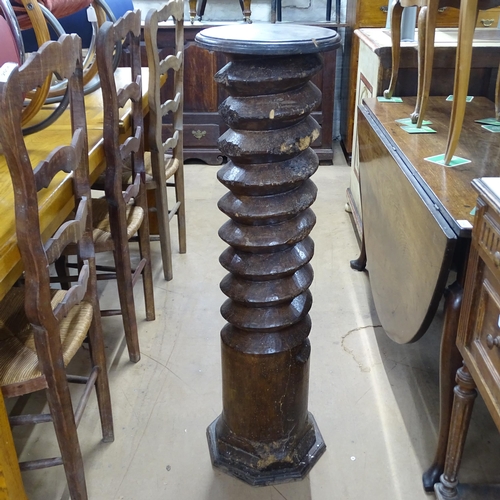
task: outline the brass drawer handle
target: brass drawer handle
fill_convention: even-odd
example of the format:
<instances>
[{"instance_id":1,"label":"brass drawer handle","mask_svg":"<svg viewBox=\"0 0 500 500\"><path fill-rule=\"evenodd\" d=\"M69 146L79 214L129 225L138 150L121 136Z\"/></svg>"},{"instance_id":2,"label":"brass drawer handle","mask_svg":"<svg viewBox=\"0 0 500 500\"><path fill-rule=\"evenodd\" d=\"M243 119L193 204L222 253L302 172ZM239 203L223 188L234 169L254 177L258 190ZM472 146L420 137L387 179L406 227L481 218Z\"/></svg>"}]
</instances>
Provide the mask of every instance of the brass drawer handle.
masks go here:
<instances>
[{"instance_id":1,"label":"brass drawer handle","mask_svg":"<svg viewBox=\"0 0 500 500\"><path fill-rule=\"evenodd\" d=\"M388 11L388 6L386 5L384 6L380 6L380 11L384 12L382 13L387 13Z\"/></svg>"},{"instance_id":2,"label":"brass drawer handle","mask_svg":"<svg viewBox=\"0 0 500 500\"><path fill-rule=\"evenodd\" d=\"M489 349L493 349L495 346L498 347L500 346L500 336L495 337L495 338L490 334L489 333L486 337L486 344Z\"/></svg>"},{"instance_id":3,"label":"brass drawer handle","mask_svg":"<svg viewBox=\"0 0 500 500\"><path fill-rule=\"evenodd\" d=\"M496 267L500 267L500 251L495 251L494 256L494 263Z\"/></svg>"},{"instance_id":4,"label":"brass drawer handle","mask_svg":"<svg viewBox=\"0 0 500 500\"><path fill-rule=\"evenodd\" d=\"M480 21L483 25L485 27L491 27L493 24L495 20L493 19L481 19Z\"/></svg>"},{"instance_id":5,"label":"brass drawer handle","mask_svg":"<svg viewBox=\"0 0 500 500\"><path fill-rule=\"evenodd\" d=\"M195 138L199 140L201 139L205 136L207 132L204 130L194 130L193 129L192 134Z\"/></svg>"}]
</instances>

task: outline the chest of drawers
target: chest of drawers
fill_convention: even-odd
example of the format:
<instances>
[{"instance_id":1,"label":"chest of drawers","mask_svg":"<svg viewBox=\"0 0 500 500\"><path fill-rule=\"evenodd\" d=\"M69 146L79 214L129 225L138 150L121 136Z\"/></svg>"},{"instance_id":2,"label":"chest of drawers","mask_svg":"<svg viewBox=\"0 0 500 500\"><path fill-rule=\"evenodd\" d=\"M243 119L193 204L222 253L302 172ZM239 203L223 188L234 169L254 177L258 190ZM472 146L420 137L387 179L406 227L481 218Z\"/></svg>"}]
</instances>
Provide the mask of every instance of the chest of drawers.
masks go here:
<instances>
[{"instance_id":1,"label":"chest of drawers","mask_svg":"<svg viewBox=\"0 0 500 500\"><path fill-rule=\"evenodd\" d=\"M438 500L474 498L500 498L500 485L458 485L458 471L477 389L481 395L496 425L500 430L500 178L484 178L473 181L473 185L479 194L477 205L470 251L457 339L457 345L464 361L463 367L458 370L457 375L451 424L444 472L439 483L434 486Z\"/></svg>"}]
</instances>

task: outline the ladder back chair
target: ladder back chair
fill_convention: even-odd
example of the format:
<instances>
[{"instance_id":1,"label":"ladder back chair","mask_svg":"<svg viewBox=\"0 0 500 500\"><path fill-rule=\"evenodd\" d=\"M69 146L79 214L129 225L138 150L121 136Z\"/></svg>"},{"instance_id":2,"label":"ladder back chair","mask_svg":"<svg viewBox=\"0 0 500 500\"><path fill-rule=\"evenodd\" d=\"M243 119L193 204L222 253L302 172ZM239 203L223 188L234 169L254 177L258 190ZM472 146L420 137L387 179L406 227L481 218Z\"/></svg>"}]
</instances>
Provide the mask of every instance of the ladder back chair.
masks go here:
<instances>
[{"instance_id":1,"label":"ladder back chair","mask_svg":"<svg viewBox=\"0 0 500 500\"><path fill-rule=\"evenodd\" d=\"M149 89L148 93L149 109L149 125L148 150L145 157L146 170L148 174L147 188L155 191L156 210L164 276L167 281L173 278L170 220L177 215L179 253L186 253L186 226L183 155L183 112L184 28L183 24L184 8L182 0L169 0L161 10L149 10L145 20L144 36L146 45L149 70ZM158 24L173 18L175 29L175 53L160 59L161 50L158 46ZM162 88L165 76L173 78L173 95L167 95L167 84ZM169 208L167 187L175 187L175 203ZM171 114L171 127L163 124L163 119L167 114Z\"/></svg>"},{"instance_id":2,"label":"ladder back chair","mask_svg":"<svg viewBox=\"0 0 500 500\"><path fill-rule=\"evenodd\" d=\"M133 287L142 274L147 321L155 319L147 202L146 195L144 160L144 130L143 121L140 42L141 34L141 20L140 11L129 11L114 23L107 22L102 25L97 36L97 62L103 95L104 127L103 132L106 167L104 179L105 198L93 199L94 237L97 253L113 251L115 268L97 267L106 273L98 275L98 279L117 279L120 309L101 311L102 316L121 314L130 360L136 362L140 360L140 355ZM118 88L114 77L113 56L116 44L123 43L128 47L129 55L130 80L122 87ZM138 233L140 261L135 270L132 270L129 240ZM131 126L126 138L120 132L120 110L130 104L130 118ZM123 187L124 173L130 166L132 173L131 183Z\"/></svg>"},{"instance_id":3,"label":"ladder back chair","mask_svg":"<svg viewBox=\"0 0 500 500\"><path fill-rule=\"evenodd\" d=\"M114 439L111 405L96 285L95 256L92 235L90 192L88 173L88 147L83 88L81 41L76 35L65 35L58 41L47 42L20 67L12 62L2 66L0 81L0 139L11 176L14 192L17 241L24 268L24 286L13 287L0 303L0 385L4 397L15 397L45 389L50 413L38 415L17 415L10 418L11 425L53 422L61 454L61 458L50 458L20 463L21 471L60 465L64 466L71 499L86 500L87 496L82 456L76 431L92 389L96 389L104 442L110 442ZM57 148L33 169L22 133L22 115L24 96L27 91L42 84L53 73L68 78L71 112L71 141ZM75 217L66 221L49 240L42 237L39 215L38 193L54 182L58 183L64 173L72 175ZM51 289L49 267L64 251L68 245L76 245L79 268L77 282L69 290ZM67 373L66 367L88 335L91 370L89 377L73 376ZM68 382L86 384L83 394L74 412Z\"/></svg>"}]
</instances>

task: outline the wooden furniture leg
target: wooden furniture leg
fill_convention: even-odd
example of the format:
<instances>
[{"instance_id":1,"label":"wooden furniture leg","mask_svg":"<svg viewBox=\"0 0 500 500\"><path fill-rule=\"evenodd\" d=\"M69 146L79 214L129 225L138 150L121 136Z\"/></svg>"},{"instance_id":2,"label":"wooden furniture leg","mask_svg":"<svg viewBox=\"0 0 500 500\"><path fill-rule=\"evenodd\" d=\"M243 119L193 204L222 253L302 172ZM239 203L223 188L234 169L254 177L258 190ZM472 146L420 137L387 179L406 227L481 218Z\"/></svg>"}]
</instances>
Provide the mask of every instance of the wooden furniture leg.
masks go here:
<instances>
[{"instance_id":1,"label":"wooden furniture leg","mask_svg":"<svg viewBox=\"0 0 500 500\"><path fill-rule=\"evenodd\" d=\"M252 22L250 17L251 15L251 0L240 0L240 5L243 4L242 8L242 12L244 17L244 21L248 23Z\"/></svg>"},{"instance_id":2,"label":"wooden furniture leg","mask_svg":"<svg viewBox=\"0 0 500 500\"><path fill-rule=\"evenodd\" d=\"M331 21L331 14L332 4L332 0L327 0L326 5L326 21Z\"/></svg>"},{"instance_id":3,"label":"wooden furniture leg","mask_svg":"<svg viewBox=\"0 0 500 500\"><path fill-rule=\"evenodd\" d=\"M463 367L458 369L456 376L457 385L454 390L454 398L449 440L444 473L441 475L440 482L435 485L435 491L439 500L451 500L457 498L457 487L458 483L457 476L473 408L473 404L477 394L476 387L473 379L464 362Z\"/></svg>"},{"instance_id":4,"label":"wooden furniture leg","mask_svg":"<svg viewBox=\"0 0 500 500\"><path fill-rule=\"evenodd\" d=\"M465 113L466 101L469 80L472 55L472 44L478 10L478 0L463 0L461 6L460 10L456 64L454 87L452 107L449 130L444 162L449 165L458 144Z\"/></svg>"},{"instance_id":5,"label":"wooden furniture leg","mask_svg":"<svg viewBox=\"0 0 500 500\"><path fill-rule=\"evenodd\" d=\"M27 500L19 468L17 456L14 445L10 426L1 391L0 392L0 431L1 435L0 444L0 498L3 500Z\"/></svg>"},{"instance_id":6,"label":"wooden furniture leg","mask_svg":"<svg viewBox=\"0 0 500 500\"><path fill-rule=\"evenodd\" d=\"M445 314L440 351L440 416L438 442L434 459L431 465L423 475L423 484L425 491L432 492L434 487L444 469L453 401L453 390L455 374L462 360L456 345L456 337L463 292L462 286L456 281L446 290Z\"/></svg>"},{"instance_id":7,"label":"wooden furniture leg","mask_svg":"<svg viewBox=\"0 0 500 500\"><path fill-rule=\"evenodd\" d=\"M500 67L499 65L499 70L497 76L496 86L495 97L495 117L497 121L500 121Z\"/></svg>"},{"instance_id":8,"label":"wooden furniture leg","mask_svg":"<svg viewBox=\"0 0 500 500\"><path fill-rule=\"evenodd\" d=\"M430 90L432 76L434 55L435 32L437 19L438 5L438 0L429 0L427 6L422 8L423 13L419 17L419 74L417 106L412 117L412 122L417 123L417 127L421 127L425 116ZM423 29L422 38L420 33Z\"/></svg>"},{"instance_id":9,"label":"wooden furniture leg","mask_svg":"<svg viewBox=\"0 0 500 500\"><path fill-rule=\"evenodd\" d=\"M193 24L195 19L196 13L196 0L189 0L190 19L191 23L192 24Z\"/></svg>"},{"instance_id":10,"label":"wooden furniture leg","mask_svg":"<svg viewBox=\"0 0 500 500\"><path fill-rule=\"evenodd\" d=\"M198 20L201 21L204 14L207 2L207 0L202 0L197 3L197 12Z\"/></svg>"},{"instance_id":11,"label":"wooden furniture leg","mask_svg":"<svg viewBox=\"0 0 500 500\"><path fill-rule=\"evenodd\" d=\"M366 253L366 249L364 237L362 237L362 240L360 254L357 259L353 260L350 261L350 267L355 270L360 271L364 271L366 267L367 258Z\"/></svg>"},{"instance_id":12,"label":"wooden furniture leg","mask_svg":"<svg viewBox=\"0 0 500 500\"><path fill-rule=\"evenodd\" d=\"M410 116L413 124L417 124L420 113L422 97L422 91L424 87L425 50L426 46L425 44L426 40L425 39L428 8L427 6L422 6L419 12L418 19L418 75L417 94L415 110Z\"/></svg>"},{"instance_id":13,"label":"wooden furniture leg","mask_svg":"<svg viewBox=\"0 0 500 500\"><path fill-rule=\"evenodd\" d=\"M390 23L391 29L392 55L392 67L390 84L388 89L383 92L383 96L387 99L391 99L395 90L398 77L400 58L401 28L401 21L403 9L400 0L394 0L391 15L391 19Z\"/></svg>"}]
</instances>

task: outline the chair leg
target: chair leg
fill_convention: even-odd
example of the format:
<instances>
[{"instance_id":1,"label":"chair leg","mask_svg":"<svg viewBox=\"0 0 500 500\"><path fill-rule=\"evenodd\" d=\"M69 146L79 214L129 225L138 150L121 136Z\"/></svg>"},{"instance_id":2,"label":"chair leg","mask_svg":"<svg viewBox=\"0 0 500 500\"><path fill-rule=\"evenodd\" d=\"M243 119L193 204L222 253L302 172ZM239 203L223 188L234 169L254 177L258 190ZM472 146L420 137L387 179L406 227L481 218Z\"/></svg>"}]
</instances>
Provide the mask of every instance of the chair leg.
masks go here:
<instances>
[{"instance_id":1,"label":"chair leg","mask_svg":"<svg viewBox=\"0 0 500 500\"><path fill-rule=\"evenodd\" d=\"M251 0L243 0L243 7L242 12L244 17L244 21L247 23L251 23Z\"/></svg>"},{"instance_id":2,"label":"chair leg","mask_svg":"<svg viewBox=\"0 0 500 500\"><path fill-rule=\"evenodd\" d=\"M195 19L196 13L196 0L189 0L190 19L191 24L193 24Z\"/></svg>"},{"instance_id":3,"label":"chair leg","mask_svg":"<svg viewBox=\"0 0 500 500\"><path fill-rule=\"evenodd\" d=\"M422 70L423 74L422 81L419 76L419 88L421 84L423 89L419 89L420 103L420 107L417 122L417 127L421 127L425 117L430 90L432 76L433 66L434 51L435 33L437 17L437 13L439 5L437 0L429 0L428 6L426 8L424 32L425 37L424 42L425 46ZM420 18L419 20L419 30L420 28Z\"/></svg>"},{"instance_id":4,"label":"chair leg","mask_svg":"<svg viewBox=\"0 0 500 500\"><path fill-rule=\"evenodd\" d=\"M388 89L383 92L384 97L388 99L392 98L396 87L398 76L400 60L401 27L401 21L403 9L399 0L394 0L391 15L391 19L390 23L391 27L392 55L392 67L390 84Z\"/></svg>"},{"instance_id":5,"label":"chair leg","mask_svg":"<svg viewBox=\"0 0 500 500\"><path fill-rule=\"evenodd\" d=\"M133 292L132 275L129 246L126 231L126 223L111 225L113 239L115 247L113 252L115 264L117 285L126 341L129 353L130 360L137 363L140 359L140 350L139 346L137 324ZM113 221L119 218L110 217Z\"/></svg>"},{"instance_id":6,"label":"chair leg","mask_svg":"<svg viewBox=\"0 0 500 500\"><path fill-rule=\"evenodd\" d=\"M173 271L170 229L168 203L166 182L163 175L158 178L155 191L158 226L158 230L160 242L164 279L168 281L173 278Z\"/></svg>"},{"instance_id":7,"label":"chair leg","mask_svg":"<svg viewBox=\"0 0 500 500\"><path fill-rule=\"evenodd\" d=\"M414 111L410 116L413 124L417 123L419 118L422 102L422 93L424 86L425 62L426 40L426 26L428 10L427 6L420 7L418 18L418 77L417 92L416 105Z\"/></svg>"},{"instance_id":8,"label":"chair leg","mask_svg":"<svg viewBox=\"0 0 500 500\"><path fill-rule=\"evenodd\" d=\"M149 229L149 223L147 215L146 191L144 189L140 195L139 204L146 208L145 212L145 216L141 226L138 232L139 248L141 259L145 259L145 265L142 271L143 286L146 314L146 318L149 322L155 319L154 293L151 260L150 240Z\"/></svg>"},{"instance_id":9,"label":"chair leg","mask_svg":"<svg viewBox=\"0 0 500 500\"><path fill-rule=\"evenodd\" d=\"M187 249L186 226L185 200L184 177L184 172L183 165L181 164L175 175L175 184L176 200L179 205L177 212L178 231L179 243L179 252L182 254L186 253Z\"/></svg>"},{"instance_id":10,"label":"chair leg","mask_svg":"<svg viewBox=\"0 0 500 500\"><path fill-rule=\"evenodd\" d=\"M69 388L66 379L65 369L61 366L56 365L53 371L49 365L41 367L46 376L48 387L46 391L48 403L63 462L71 499L74 500L87 500L88 498L85 480L83 461L80 448Z\"/></svg>"},{"instance_id":11,"label":"chair leg","mask_svg":"<svg viewBox=\"0 0 500 500\"><path fill-rule=\"evenodd\" d=\"M198 0L197 10L198 20L201 21L204 14L207 2L207 0Z\"/></svg>"},{"instance_id":12,"label":"chair leg","mask_svg":"<svg viewBox=\"0 0 500 500\"><path fill-rule=\"evenodd\" d=\"M90 330L88 335L89 339L89 347L92 366L96 366L100 369L95 386L100 416L103 438L103 442L110 442L114 441L114 435L112 409L107 370L101 320L99 306L97 299L95 271L95 261L93 258L90 263L93 269L91 281L89 284L94 299L93 304L93 318Z\"/></svg>"},{"instance_id":13,"label":"chair leg","mask_svg":"<svg viewBox=\"0 0 500 500\"><path fill-rule=\"evenodd\" d=\"M452 109L448 134L447 144L444 162L447 166L450 163L458 144L465 113L466 99L468 88L472 55L472 44L478 10L477 9L478 0L463 0L460 9L457 52Z\"/></svg>"}]
</instances>

